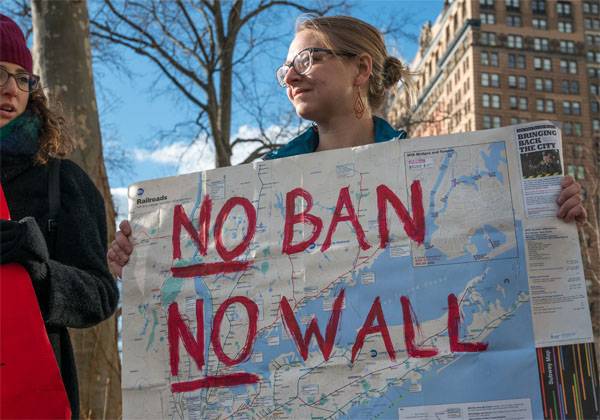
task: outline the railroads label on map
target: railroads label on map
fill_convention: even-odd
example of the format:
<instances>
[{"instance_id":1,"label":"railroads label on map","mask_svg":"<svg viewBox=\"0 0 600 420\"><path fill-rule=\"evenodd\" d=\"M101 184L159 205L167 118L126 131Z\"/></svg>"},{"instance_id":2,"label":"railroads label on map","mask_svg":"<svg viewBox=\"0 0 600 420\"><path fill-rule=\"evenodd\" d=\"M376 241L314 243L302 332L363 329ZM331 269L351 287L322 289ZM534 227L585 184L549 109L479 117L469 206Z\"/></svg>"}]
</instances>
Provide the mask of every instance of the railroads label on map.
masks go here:
<instances>
[{"instance_id":1,"label":"railroads label on map","mask_svg":"<svg viewBox=\"0 0 600 420\"><path fill-rule=\"evenodd\" d=\"M591 326L576 229L554 217L562 168L559 129L548 121L479 132L425 139L403 140L258 163L138 183L128 188L135 251L124 275L123 389L125 418L511 418L556 418L576 411L586 417L598 416L596 364L593 359Z\"/></svg>"}]
</instances>

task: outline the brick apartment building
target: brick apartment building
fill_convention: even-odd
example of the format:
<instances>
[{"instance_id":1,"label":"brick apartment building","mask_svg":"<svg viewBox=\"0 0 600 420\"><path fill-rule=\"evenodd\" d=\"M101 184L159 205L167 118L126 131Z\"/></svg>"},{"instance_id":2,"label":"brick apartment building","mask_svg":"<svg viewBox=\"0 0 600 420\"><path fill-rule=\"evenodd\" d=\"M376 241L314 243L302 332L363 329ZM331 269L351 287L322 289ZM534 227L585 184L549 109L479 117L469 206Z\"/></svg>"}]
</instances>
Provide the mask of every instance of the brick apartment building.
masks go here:
<instances>
[{"instance_id":1,"label":"brick apartment building","mask_svg":"<svg viewBox=\"0 0 600 420\"><path fill-rule=\"evenodd\" d=\"M583 185L585 201L589 216L589 223L579 229L594 319L600 317L600 262L598 236L600 199L599 195L600 155L600 0L456 0L447 2L434 24L427 23L421 31L419 51L410 66L415 73L413 90L402 89L391 100L388 116L395 125L407 129L412 137L419 137L485 129L544 119L561 122L562 128L565 170ZM596 322L596 336L600 333Z\"/></svg>"}]
</instances>

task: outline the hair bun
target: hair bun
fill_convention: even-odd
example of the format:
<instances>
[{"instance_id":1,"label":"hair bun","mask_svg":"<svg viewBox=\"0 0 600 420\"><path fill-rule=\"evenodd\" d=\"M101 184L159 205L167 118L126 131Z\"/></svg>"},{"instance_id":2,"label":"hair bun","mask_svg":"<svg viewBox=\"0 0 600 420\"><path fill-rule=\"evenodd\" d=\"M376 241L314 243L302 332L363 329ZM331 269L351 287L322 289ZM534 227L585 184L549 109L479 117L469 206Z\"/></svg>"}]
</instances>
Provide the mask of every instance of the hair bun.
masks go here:
<instances>
[{"instance_id":1,"label":"hair bun","mask_svg":"<svg viewBox=\"0 0 600 420\"><path fill-rule=\"evenodd\" d=\"M406 70L404 65L397 57L387 56L384 61L383 66L383 83L385 88L387 89L393 86L401 80Z\"/></svg>"}]
</instances>

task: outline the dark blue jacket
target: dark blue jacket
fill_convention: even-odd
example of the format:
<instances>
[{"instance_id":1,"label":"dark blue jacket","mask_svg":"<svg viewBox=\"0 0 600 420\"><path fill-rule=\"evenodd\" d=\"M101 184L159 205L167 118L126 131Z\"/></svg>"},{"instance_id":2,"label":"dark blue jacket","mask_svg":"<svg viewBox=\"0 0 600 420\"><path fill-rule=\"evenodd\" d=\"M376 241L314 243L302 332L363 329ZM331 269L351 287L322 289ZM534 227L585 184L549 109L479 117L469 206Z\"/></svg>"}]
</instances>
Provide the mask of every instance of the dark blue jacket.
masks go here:
<instances>
[{"instance_id":1,"label":"dark blue jacket","mask_svg":"<svg viewBox=\"0 0 600 420\"><path fill-rule=\"evenodd\" d=\"M319 136L316 127L309 127L308 129L282 147L266 154L262 159L269 160L293 156L315 152L319 143ZM384 120L373 116L375 136L375 143L385 142L395 138L403 139L407 137L407 133L403 130L397 130Z\"/></svg>"}]
</instances>

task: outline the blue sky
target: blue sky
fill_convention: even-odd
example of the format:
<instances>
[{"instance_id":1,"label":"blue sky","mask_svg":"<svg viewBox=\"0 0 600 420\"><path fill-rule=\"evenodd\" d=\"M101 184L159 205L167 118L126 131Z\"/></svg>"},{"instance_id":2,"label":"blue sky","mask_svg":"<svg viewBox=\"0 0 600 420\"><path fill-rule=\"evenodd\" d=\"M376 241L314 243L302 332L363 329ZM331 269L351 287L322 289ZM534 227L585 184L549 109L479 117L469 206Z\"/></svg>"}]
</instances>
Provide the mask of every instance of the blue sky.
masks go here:
<instances>
[{"instance_id":1,"label":"blue sky","mask_svg":"<svg viewBox=\"0 0 600 420\"><path fill-rule=\"evenodd\" d=\"M160 75L152 64L130 52L121 49L122 59L131 73L129 77L101 63L94 63L98 105L106 154L114 155L118 149L125 157L126 171L109 169L109 178L120 220L127 214L126 187L137 181L214 168L212 148L206 142L200 141L190 147L192 139L189 134L183 133L166 142L161 136L160 132L172 129L176 124L190 119L192 113L180 96L172 93L167 82ZM399 21L408 21L405 31L418 36L421 25L428 20L434 20L443 7L443 0L363 0L355 2L350 14L379 27L397 16ZM247 67L256 77L261 87L272 99L273 107L288 111L292 110L283 90L278 88L274 76L274 70L286 57L289 43L293 37L293 30L297 13L282 13L279 27L272 30L286 35L279 41L269 45L269 52L259 56ZM257 125L250 116L236 104L244 99L234 97L232 137L237 134L250 135ZM418 45L405 38L399 39L387 38L387 46L391 54L409 61L415 56ZM244 150L234 152L233 164L237 163L246 156ZM183 150L187 150L186 157L181 159Z\"/></svg>"}]
</instances>

